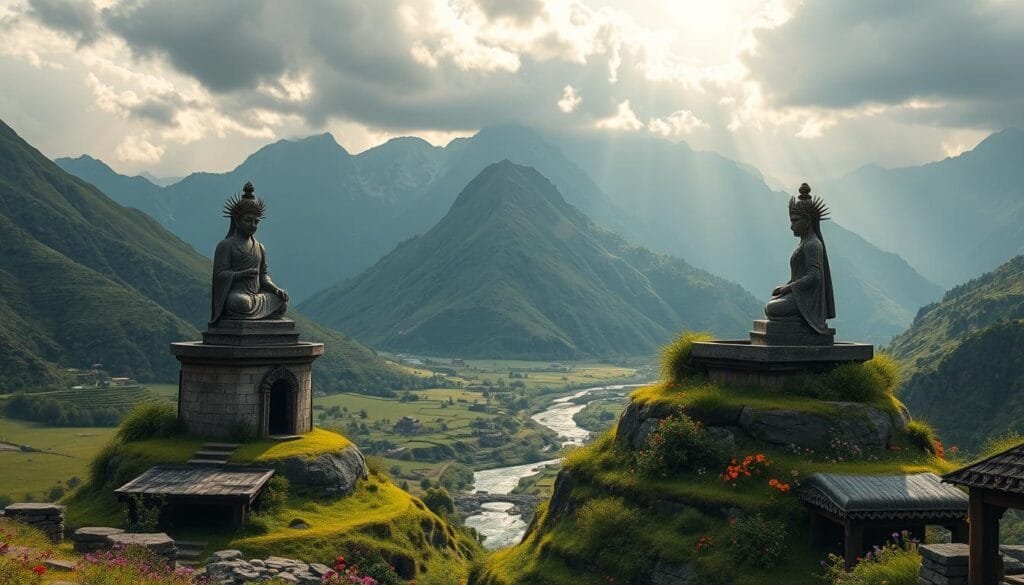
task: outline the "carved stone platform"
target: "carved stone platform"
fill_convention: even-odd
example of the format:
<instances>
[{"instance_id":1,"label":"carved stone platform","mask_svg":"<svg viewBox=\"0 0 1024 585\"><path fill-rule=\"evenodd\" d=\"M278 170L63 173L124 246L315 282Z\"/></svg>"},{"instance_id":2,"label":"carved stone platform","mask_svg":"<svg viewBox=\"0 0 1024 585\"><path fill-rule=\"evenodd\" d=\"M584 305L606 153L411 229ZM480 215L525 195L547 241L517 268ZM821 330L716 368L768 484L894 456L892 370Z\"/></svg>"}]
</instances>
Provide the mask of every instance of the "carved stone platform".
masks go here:
<instances>
[{"instance_id":1,"label":"carved stone platform","mask_svg":"<svg viewBox=\"0 0 1024 585\"><path fill-rule=\"evenodd\" d=\"M797 322L789 322L762 320L754 320L753 329L750 333L750 345L761 346L829 346L834 344L835 329L828 329L828 335L818 333L801 321Z\"/></svg>"},{"instance_id":2,"label":"carved stone platform","mask_svg":"<svg viewBox=\"0 0 1024 585\"><path fill-rule=\"evenodd\" d=\"M716 340L705 342L694 342L692 349L692 362L705 372L711 381L743 385L756 385L771 389L781 388L790 377L805 373L824 373L844 363L859 363L873 359L873 346L869 344L840 342L827 346L755 345L747 340Z\"/></svg>"},{"instance_id":3,"label":"carved stone platform","mask_svg":"<svg viewBox=\"0 0 1024 585\"><path fill-rule=\"evenodd\" d=\"M312 430L312 362L324 353L324 344L298 341L299 333L290 319L247 321L222 319L203 333L203 341L171 343L171 351L181 364L178 410L179 417L190 433L208 437L224 437L242 433L260 436L303 434Z\"/></svg>"}]
</instances>

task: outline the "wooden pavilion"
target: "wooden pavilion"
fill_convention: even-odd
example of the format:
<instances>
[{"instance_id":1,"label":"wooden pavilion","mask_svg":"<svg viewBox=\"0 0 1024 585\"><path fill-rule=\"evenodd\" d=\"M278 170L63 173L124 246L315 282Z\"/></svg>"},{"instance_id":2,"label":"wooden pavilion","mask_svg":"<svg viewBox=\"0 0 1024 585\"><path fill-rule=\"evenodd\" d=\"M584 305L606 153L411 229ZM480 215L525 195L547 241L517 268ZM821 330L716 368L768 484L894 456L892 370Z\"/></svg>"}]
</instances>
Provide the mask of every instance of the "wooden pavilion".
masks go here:
<instances>
[{"instance_id":1,"label":"wooden pavilion","mask_svg":"<svg viewBox=\"0 0 1024 585\"><path fill-rule=\"evenodd\" d=\"M969 491L969 507L968 520L970 525L969 542L969 585L997 585L1001 580L1002 564L999 547L999 521L1007 508L1024 509L1024 443L945 475L943 481L952 484L967 487Z\"/></svg>"},{"instance_id":2,"label":"wooden pavilion","mask_svg":"<svg viewBox=\"0 0 1024 585\"><path fill-rule=\"evenodd\" d=\"M274 470L243 467L184 465L154 466L133 480L114 491L119 501L127 503L129 516L134 522L137 515L136 504L141 501L160 499L171 505L193 510L230 509L230 515L227 519L234 528L240 528L244 525L246 517L260 492L274 474Z\"/></svg>"},{"instance_id":3,"label":"wooden pavilion","mask_svg":"<svg viewBox=\"0 0 1024 585\"><path fill-rule=\"evenodd\" d=\"M842 541L846 564L848 569L874 545L880 545L891 539L892 533L906 530L923 541L925 526L940 525L950 529L953 541L966 542L968 504L967 497L961 490L943 484L937 475L930 473L907 475L851 475L815 473L802 482L797 494L810 511L810 541L812 546Z\"/></svg>"}]
</instances>

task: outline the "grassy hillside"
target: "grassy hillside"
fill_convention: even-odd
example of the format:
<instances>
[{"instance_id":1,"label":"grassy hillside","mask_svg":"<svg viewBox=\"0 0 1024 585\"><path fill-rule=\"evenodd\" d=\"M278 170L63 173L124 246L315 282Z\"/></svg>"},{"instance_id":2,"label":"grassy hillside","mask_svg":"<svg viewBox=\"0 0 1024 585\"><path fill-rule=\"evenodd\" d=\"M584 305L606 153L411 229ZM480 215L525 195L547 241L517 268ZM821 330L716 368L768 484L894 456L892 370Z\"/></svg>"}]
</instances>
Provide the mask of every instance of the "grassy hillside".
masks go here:
<instances>
[{"instance_id":1,"label":"grassy hillside","mask_svg":"<svg viewBox=\"0 0 1024 585\"><path fill-rule=\"evenodd\" d=\"M473 539L427 508L423 502L395 486L383 471L372 469L369 479L359 481L353 494L339 497L307 492L295 487L286 490L284 500L249 517L247 529L237 532L217 526L170 528L175 537L209 541L208 552L227 548L238 549L250 557L282 556L329 564L339 554L366 567L375 559L393 567L404 579L427 585L448 585L466 581L472 561L483 552ZM87 525L121 526L125 523L124 507L115 500L113 490L153 465L183 463L204 443L186 436L168 435L135 440L115 439L92 461L87 482L62 502L67 505L67 524L72 528ZM261 466L288 457L310 457L347 448L353 444L340 434L318 429L298 440L284 443L269 441L247 443L233 455L232 464ZM288 526L297 518L309 525L301 531Z\"/></svg>"},{"instance_id":2,"label":"grassy hillside","mask_svg":"<svg viewBox=\"0 0 1024 585\"><path fill-rule=\"evenodd\" d=\"M843 416L835 406L809 394L849 400L857 396L896 418L900 404L892 396L893 370L883 361L847 368L844 374L809 378L801 388L778 392L714 385L699 377L668 381L634 391L632 399L640 410L665 412L663 421L638 450L618 440L614 429L566 458L550 501L540 508L521 544L492 555L471 582L483 585L544 584L560 585L657 582L657 574L683 576L703 584L820 583L821 565L832 544L818 548L807 543L808 514L794 494L802 479L815 472L875 474L951 471L955 464L932 455L933 446L911 427L896 430L888 449L873 452L823 437L819 449L784 447L757 441L737 430L733 443L717 441L699 421L716 421L744 406L833 417L839 426Z\"/></svg>"},{"instance_id":3,"label":"grassy hillside","mask_svg":"<svg viewBox=\"0 0 1024 585\"><path fill-rule=\"evenodd\" d=\"M670 257L653 254L593 225L585 216L565 202L552 184L534 170L504 161L488 167L462 191L446 217L426 234L403 243L360 277L316 295L300 307L321 322L346 330L362 341L395 351L411 351L475 357L509 357L525 359L562 359L646 354L668 338L673 327L715 330L726 335L745 331L759 304L741 288Z\"/></svg>"},{"instance_id":4,"label":"grassy hillside","mask_svg":"<svg viewBox=\"0 0 1024 585\"><path fill-rule=\"evenodd\" d=\"M1024 346L1024 256L1018 256L993 271L950 290L939 303L922 308L910 329L893 340L890 351L905 362L908 380L900 396L919 415L932 422L953 442L966 449L976 450L989 438L1011 431L1024 430L1019 422L1024 414L1024 385L1020 358Z\"/></svg>"},{"instance_id":5,"label":"grassy hillside","mask_svg":"<svg viewBox=\"0 0 1024 585\"><path fill-rule=\"evenodd\" d=\"M113 375L126 375L142 380L174 380L179 366L167 349L170 341L197 339L209 316L210 262L140 211L119 206L90 184L65 173L0 121L0 314L0 388L7 391L57 384L61 381L60 367L81 367L100 362ZM326 355L315 364L319 389L375 392L412 385L414 381L349 338L292 314L306 339L326 342Z\"/></svg>"}]
</instances>

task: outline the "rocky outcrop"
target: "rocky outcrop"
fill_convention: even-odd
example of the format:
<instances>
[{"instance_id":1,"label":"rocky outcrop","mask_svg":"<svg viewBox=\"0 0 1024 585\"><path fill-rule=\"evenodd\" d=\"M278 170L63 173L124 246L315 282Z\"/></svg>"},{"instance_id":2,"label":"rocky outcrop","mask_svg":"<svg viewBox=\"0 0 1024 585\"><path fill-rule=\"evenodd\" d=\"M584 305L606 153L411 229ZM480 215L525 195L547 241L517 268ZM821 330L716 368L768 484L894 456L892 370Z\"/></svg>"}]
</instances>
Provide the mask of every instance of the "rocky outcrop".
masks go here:
<instances>
[{"instance_id":1,"label":"rocky outcrop","mask_svg":"<svg viewBox=\"0 0 1024 585\"><path fill-rule=\"evenodd\" d=\"M870 404L850 402L821 402L827 409L811 412L779 408L729 407L711 410L687 409L687 414L704 425L725 447L734 442L733 434L739 432L753 439L777 445L790 445L817 450L828 447L834 442L868 451L882 451L888 446L895 431L906 426L910 418L904 409L894 415ZM666 404L643 405L631 401L620 416L616 437L621 444L635 450L641 450L662 419L677 411Z\"/></svg>"},{"instance_id":2,"label":"rocky outcrop","mask_svg":"<svg viewBox=\"0 0 1024 585\"><path fill-rule=\"evenodd\" d=\"M225 585L239 585L273 579L281 583L291 583L299 585L320 585L324 577L331 569L326 565L272 556L265 559L255 559L245 560L239 550L223 550L213 553L205 569L207 578L210 582Z\"/></svg>"},{"instance_id":3,"label":"rocky outcrop","mask_svg":"<svg viewBox=\"0 0 1024 585\"><path fill-rule=\"evenodd\" d=\"M738 426L751 438L778 445L795 445L799 447L818 450L836 441L874 451L884 450L890 442L894 431L892 418L887 412L867 404L847 402L825 402L825 404L835 408L837 412L827 414L779 409L761 409L745 407L740 415Z\"/></svg>"},{"instance_id":4,"label":"rocky outcrop","mask_svg":"<svg viewBox=\"0 0 1024 585\"><path fill-rule=\"evenodd\" d=\"M268 463L276 472L285 476L293 486L300 486L310 488L321 494L336 495L348 495L354 491L358 480L368 478L368 471L364 455L354 444L337 452L325 453L311 457L303 456L290 457Z\"/></svg>"}]
</instances>

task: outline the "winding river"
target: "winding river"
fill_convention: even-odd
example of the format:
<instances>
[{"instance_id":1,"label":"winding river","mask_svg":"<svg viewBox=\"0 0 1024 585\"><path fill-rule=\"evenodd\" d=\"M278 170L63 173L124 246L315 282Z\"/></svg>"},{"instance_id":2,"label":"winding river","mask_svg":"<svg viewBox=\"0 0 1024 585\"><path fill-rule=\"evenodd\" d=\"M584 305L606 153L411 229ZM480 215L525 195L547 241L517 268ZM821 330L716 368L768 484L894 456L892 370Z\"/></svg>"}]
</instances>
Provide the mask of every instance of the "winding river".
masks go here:
<instances>
[{"instance_id":1,"label":"winding river","mask_svg":"<svg viewBox=\"0 0 1024 585\"><path fill-rule=\"evenodd\" d=\"M574 415L582 410L590 401L574 402L596 391L620 390L638 385L611 385L583 389L571 395L554 400L549 408L530 417L535 421L555 431L561 440L563 446L580 445L590 436L590 432L578 426L573 419ZM474 528L486 538L484 544L485 548L493 550L513 545L519 542L528 526L520 514L508 514L513 504L506 502L483 503L480 513L466 518L465 524ZM485 491L490 494L508 494L518 484L520 479L537 474L545 467L560 464L560 458L535 463L482 470L474 473L474 485L470 491Z\"/></svg>"}]
</instances>

